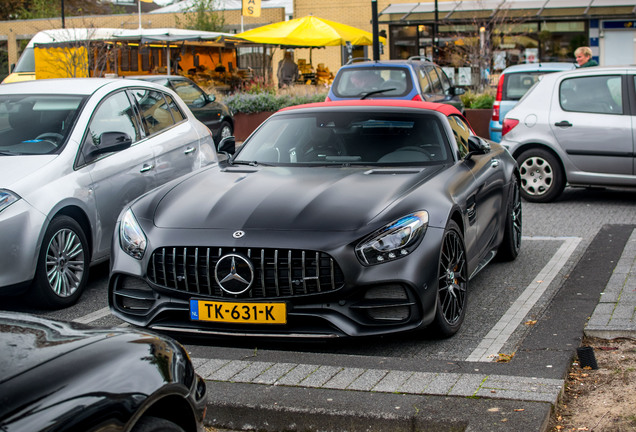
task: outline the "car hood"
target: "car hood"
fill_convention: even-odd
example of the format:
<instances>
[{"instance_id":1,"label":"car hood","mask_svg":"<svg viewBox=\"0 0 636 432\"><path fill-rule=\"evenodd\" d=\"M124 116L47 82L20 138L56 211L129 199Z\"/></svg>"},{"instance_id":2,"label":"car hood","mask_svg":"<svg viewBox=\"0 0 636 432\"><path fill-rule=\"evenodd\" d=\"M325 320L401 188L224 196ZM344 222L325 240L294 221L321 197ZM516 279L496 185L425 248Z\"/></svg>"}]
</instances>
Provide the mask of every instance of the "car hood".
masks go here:
<instances>
[{"instance_id":1,"label":"car hood","mask_svg":"<svg viewBox=\"0 0 636 432\"><path fill-rule=\"evenodd\" d=\"M13 156L0 156L0 188L11 188L13 184L22 179L27 175L34 173L55 159L58 155L35 155Z\"/></svg>"},{"instance_id":2,"label":"car hood","mask_svg":"<svg viewBox=\"0 0 636 432\"><path fill-rule=\"evenodd\" d=\"M117 335L118 331L91 330L87 327L79 324L54 321L27 314L7 312L0 312L0 338L3 342L4 347L0 352L0 384L37 366L48 362L58 357L82 347Z\"/></svg>"},{"instance_id":3,"label":"car hood","mask_svg":"<svg viewBox=\"0 0 636 432\"><path fill-rule=\"evenodd\" d=\"M161 198L154 212L154 225L161 228L241 229L284 230L332 230L345 231L358 229L366 225L416 187L430 179L441 167L435 166L403 169L371 169L367 167L264 167L260 168L238 167L204 170L173 187Z\"/></svg>"}]
</instances>

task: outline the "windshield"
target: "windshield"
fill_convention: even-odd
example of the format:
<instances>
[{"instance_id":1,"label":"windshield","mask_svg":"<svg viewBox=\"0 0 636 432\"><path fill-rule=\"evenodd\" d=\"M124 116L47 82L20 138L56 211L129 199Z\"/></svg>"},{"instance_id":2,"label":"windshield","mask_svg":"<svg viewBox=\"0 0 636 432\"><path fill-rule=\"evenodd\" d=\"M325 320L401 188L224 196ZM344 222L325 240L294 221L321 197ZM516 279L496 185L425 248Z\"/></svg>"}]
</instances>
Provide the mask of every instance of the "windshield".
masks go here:
<instances>
[{"instance_id":1,"label":"windshield","mask_svg":"<svg viewBox=\"0 0 636 432\"><path fill-rule=\"evenodd\" d=\"M378 67L366 68L357 67L353 68L342 68L339 72L335 82L332 87L334 94L338 97L352 97L359 98L370 92L379 92L373 97L385 97L392 98L406 96L412 89L412 85L410 76L407 68L389 67Z\"/></svg>"},{"instance_id":2,"label":"windshield","mask_svg":"<svg viewBox=\"0 0 636 432\"><path fill-rule=\"evenodd\" d=\"M286 113L271 117L254 133L235 156L234 163L243 163L277 165L300 164L317 165L333 164L398 165L440 164L448 161L451 154L440 120L432 114L390 113L372 111L356 112L338 110L329 112Z\"/></svg>"},{"instance_id":3,"label":"windshield","mask_svg":"<svg viewBox=\"0 0 636 432\"><path fill-rule=\"evenodd\" d=\"M24 50L19 59L13 71L14 73L23 72L35 72L35 68L34 49L30 47Z\"/></svg>"},{"instance_id":4,"label":"windshield","mask_svg":"<svg viewBox=\"0 0 636 432\"><path fill-rule=\"evenodd\" d=\"M0 151L1 155L34 154L45 154L54 153L63 146L75 121L84 98L83 96L60 95L30 95L0 95Z\"/></svg>"}]
</instances>

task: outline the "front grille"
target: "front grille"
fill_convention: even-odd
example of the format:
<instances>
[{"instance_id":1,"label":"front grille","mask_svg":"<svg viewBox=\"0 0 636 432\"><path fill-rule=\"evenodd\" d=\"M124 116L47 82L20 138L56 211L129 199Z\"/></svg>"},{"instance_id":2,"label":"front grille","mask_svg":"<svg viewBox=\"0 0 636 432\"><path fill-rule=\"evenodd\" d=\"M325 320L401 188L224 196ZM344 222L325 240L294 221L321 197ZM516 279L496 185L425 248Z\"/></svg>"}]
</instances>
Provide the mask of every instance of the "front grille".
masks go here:
<instances>
[{"instance_id":1,"label":"front grille","mask_svg":"<svg viewBox=\"0 0 636 432\"><path fill-rule=\"evenodd\" d=\"M214 277L215 267L219 259L229 253L240 254L250 259L254 269L254 281L250 289L237 297L248 298L274 298L300 296L328 292L339 289L345 283L342 271L332 257L324 253L313 251L298 250L192 247L166 247L155 250L148 265L148 278L154 284L166 288L203 296L236 298L237 296L228 294L221 289Z\"/></svg>"}]
</instances>

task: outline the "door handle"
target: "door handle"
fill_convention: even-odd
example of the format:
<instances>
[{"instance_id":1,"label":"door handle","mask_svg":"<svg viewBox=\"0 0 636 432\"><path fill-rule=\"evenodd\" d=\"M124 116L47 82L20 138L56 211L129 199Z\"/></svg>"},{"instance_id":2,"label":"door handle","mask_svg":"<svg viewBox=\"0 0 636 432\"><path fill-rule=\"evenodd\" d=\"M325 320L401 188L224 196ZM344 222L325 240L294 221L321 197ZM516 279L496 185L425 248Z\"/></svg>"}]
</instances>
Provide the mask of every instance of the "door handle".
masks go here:
<instances>
[{"instance_id":1,"label":"door handle","mask_svg":"<svg viewBox=\"0 0 636 432\"><path fill-rule=\"evenodd\" d=\"M189 154L193 153L196 149L195 147L188 147L184 152L184 154L188 155Z\"/></svg>"},{"instance_id":2,"label":"door handle","mask_svg":"<svg viewBox=\"0 0 636 432\"><path fill-rule=\"evenodd\" d=\"M153 169L154 167L154 165L152 164L144 164L140 170L141 173L147 172Z\"/></svg>"},{"instance_id":3,"label":"door handle","mask_svg":"<svg viewBox=\"0 0 636 432\"><path fill-rule=\"evenodd\" d=\"M491 162L491 167L496 168L499 166L500 162L498 159L492 159Z\"/></svg>"},{"instance_id":4,"label":"door handle","mask_svg":"<svg viewBox=\"0 0 636 432\"><path fill-rule=\"evenodd\" d=\"M565 120L563 121L562 121L555 123L555 126L560 127L571 127L573 126L569 121Z\"/></svg>"}]
</instances>

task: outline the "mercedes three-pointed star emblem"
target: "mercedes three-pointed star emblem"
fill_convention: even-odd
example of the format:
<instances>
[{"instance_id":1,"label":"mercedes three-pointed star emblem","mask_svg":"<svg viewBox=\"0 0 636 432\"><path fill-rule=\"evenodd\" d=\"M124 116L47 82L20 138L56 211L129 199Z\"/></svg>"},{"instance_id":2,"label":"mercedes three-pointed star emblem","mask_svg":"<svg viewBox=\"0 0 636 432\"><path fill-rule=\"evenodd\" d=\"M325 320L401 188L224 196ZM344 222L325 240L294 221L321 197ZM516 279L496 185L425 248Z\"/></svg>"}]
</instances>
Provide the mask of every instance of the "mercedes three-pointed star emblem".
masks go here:
<instances>
[{"instance_id":1,"label":"mercedes three-pointed star emblem","mask_svg":"<svg viewBox=\"0 0 636 432\"><path fill-rule=\"evenodd\" d=\"M229 294L236 295L246 292L252 285L254 278L254 269L252 264L249 259L239 254L232 253L222 256L216 264L214 274L216 281L224 292Z\"/></svg>"}]
</instances>

